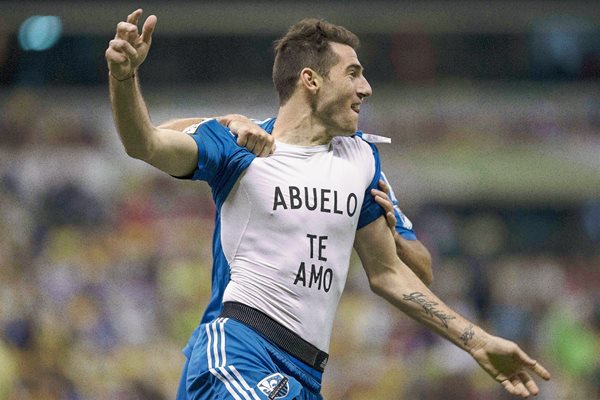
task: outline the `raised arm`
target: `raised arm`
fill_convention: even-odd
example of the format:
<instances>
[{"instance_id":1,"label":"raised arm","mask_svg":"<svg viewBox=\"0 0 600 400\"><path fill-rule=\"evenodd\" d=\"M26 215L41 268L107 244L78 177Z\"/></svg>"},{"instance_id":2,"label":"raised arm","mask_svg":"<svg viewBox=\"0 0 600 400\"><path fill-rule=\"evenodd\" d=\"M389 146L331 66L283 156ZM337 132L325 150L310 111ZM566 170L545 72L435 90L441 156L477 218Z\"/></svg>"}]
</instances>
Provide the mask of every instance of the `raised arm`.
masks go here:
<instances>
[{"instance_id":1,"label":"raised arm","mask_svg":"<svg viewBox=\"0 0 600 400\"><path fill-rule=\"evenodd\" d=\"M137 25L143 11L139 9L128 16L126 22L118 22L115 38L109 42L109 46L105 53L109 71L109 84L111 104L116 127L127 154L134 158L140 159L174 176L185 176L190 174L196 166L198 156L196 143L191 137L176 130L155 127L152 123L139 86L138 68L144 61L148 53L157 21L156 16L152 15L146 18L140 35Z\"/></svg>"},{"instance_id":2,"label":"raised arm","mask_svg":"<svg viewBox=\"0 0 600 400\"><path fill-rule=\"evenodd\" d=\"M539 393L539 389L527 371L532 371L547 380L551 377L547 370L530 357L513 342L489 334L448 307L431 292L424 284L396 255L394 241L384 218L381 217L356 232L355 247L367 274L372 290L408 315L471 354L483 369L503 386L511 394L525 397Z\"/></svg>"},{"instance_id":3,"label":"raised arm","mask_svg":"<svg viewBox=\"0 0 600 400\"><path fill-rule=\"evenodd\" d=\"M229 114L227 115L215 117L218 122L230 129L233 134L237 136L237 144L246 148L258 157L265 157L273 153L275 149L275 142L273 137L252 120L245 116L238 114ZM182 131L201 122L208 118L186 118L170 120L160 125L159 128L172 129Z\"/></svg>"}]
</instances>

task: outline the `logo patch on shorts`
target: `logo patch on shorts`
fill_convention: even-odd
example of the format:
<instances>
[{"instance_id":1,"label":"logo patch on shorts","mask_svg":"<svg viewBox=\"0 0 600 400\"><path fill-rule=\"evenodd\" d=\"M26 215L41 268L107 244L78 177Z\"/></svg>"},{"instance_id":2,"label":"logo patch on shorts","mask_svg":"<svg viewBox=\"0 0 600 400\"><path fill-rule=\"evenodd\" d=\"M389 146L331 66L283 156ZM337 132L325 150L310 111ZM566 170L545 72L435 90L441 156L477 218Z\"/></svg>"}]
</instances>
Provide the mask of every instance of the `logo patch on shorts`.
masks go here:
<instances>
[{"instance_id":1,"label":"logo patch on shorts","mask_svg":"<svg viewBox=\"0 0 600 400\"><path fill-rule=\"evenodd\" d=\"M268 396L268 400L272 400L284 398L289 392L289 385L288 383L289 379L280 373L275 373L266 377L259 382L257 386L261 392Z\"/></svg>"}]
</instances>

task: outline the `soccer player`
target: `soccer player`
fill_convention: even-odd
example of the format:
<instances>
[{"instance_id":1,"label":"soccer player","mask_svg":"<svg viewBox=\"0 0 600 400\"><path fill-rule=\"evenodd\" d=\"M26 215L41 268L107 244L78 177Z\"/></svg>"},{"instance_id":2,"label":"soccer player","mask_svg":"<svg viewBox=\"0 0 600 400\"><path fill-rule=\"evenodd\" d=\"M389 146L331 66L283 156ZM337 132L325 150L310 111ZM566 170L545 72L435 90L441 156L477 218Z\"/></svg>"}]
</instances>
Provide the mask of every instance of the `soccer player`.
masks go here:
<instances>
[{"instance_id":1,"label":"soccer player","mask_svg":"<svg viewBox=\"0 0 600 400\"><path fill-rule=\"evenodd\" d=\"M351 249L354 244L373 290L392 304L467 352L511 394L527 397L540 391L529 373L533 372L548 380L549 372L512 342L489 334L447 307L399 258L382 210L369 194L379 180L380 166L376 148L355 135L361 101L372 93L355 51L359 39L345 28L312 18L298 22L277 42L273 76L281 103L272 134L278 147L272 156L259 158L238 145L230 131L213 119L201 124L194 135L153 127L139 89L137 70L146 57L158 18L148 16L139 35L137 26L142 10L137 10L117 26L117 33L106 52L111 100L116 126L127 153L174 176L207 181L211 187L218 212L213 245L214 262L228 263L232 276L225 289L221 316L199 327L184 370L180 398L199 399L320 399L321 373L326 365L333 318L345 281Z\"/></svg>"},{"instance_id":2,"label":"soccer player","mask_svg":"<svg viewBox=\"0 0 600 400\"><path fill-rule=\"evenodd\" d=\"M382 180L378 183L381 190L373 189L371 194L375 197L375 201L384 209L388 225L393 233L398 256L426 285L430 285L433 279L430 253L427 249L417 238L411 222L401 211L394 193L382 171ZM275 143L271 134L275 120L271 118L263 121L256 121L239 114L232 114L215 118L222 124L230 129L232 133L236 135L238 145L244 146L258 157L267 156L272 153L275 147ZM214 265L212 272L211 298L201 320L202 323L213 321L221 313L223 293L230 278L229 265ZM169 121L160 125L159 128L178 130L192 134L206 118L184 118ZM368 136L380 140L374 134ZM362 136L362 131L356 133Z\"/></svg>"},{"instance_id":3,"label":"soccer player","mask_svg":"<svg viewBox=\"0 0 600 400\"><path fill-rule=\"evenodd\" d=\"M428 249L419 241L413 228L413 224L400 208L394 191L382 170L382 180L378 183L381 190L373 189L372 194L378 204L384 208L388 223L393 232L398 255L425 284L430 285L433 279L431 256ZM230 114L224 116L216 117L217 121L226 126L236 135L238 144L245 147L259 157L271 154L275 147L274 140L270 134L276 119L270 118L263 121L257 121L239 114ZM178 130L189 133L194 133L197 126L207 118L185 118L170 120L160 125L159 128ZM385 138L374 135L368 135L368 141L379 142L386 142ZM356 132L357 135L363 135L363 132Z\"/></svg>"}]
</instances>

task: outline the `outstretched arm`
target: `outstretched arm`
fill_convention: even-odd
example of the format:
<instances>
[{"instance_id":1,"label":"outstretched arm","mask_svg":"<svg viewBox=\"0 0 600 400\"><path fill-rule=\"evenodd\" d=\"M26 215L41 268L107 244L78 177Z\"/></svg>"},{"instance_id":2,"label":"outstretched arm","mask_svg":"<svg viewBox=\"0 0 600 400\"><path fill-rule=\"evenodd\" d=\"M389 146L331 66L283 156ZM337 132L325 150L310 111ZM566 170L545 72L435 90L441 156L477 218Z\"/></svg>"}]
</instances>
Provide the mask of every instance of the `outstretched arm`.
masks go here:
<instances>
[{"instance_id":1,"label":"outstretched arm","mask_svg":"<svg viewBox=\"0 0 600 400\"><path fill-rule=\"evenodd\" d=\"M142 160L174 176L182 176L189 175L194 169L197 163L197 145L193 139L180 131L155 127L150 119L147 107L142 97L137 74L138 68L144 61L148 53L157 21L156 16L152 15L146 18L140 35L137 25L142 13L140 8L128 16L126 21L120 22L117 26L115 38L111 40L105 54L108 65L110 97L115 123L121 140L128 155Z\"/></svg>"},{"instance_id":2,"label":"outstretched arm","mask_svg":"<svg viewBox=\"0 0 600 400\"><path fill-rule=\"evenodd\" d=\"M513 342L491 335L467 320L451 309L435 296L421 281L396 255L394 241L384 218L381 217L356 232L355 247L367 274L372 290L408 315L471 354L483 369L503 386L511 394L526 397L539 392L539 388L530 376L531 371L546 380L550 378L549 372L524 352Z\"/></svg>"},{"instance_id":3,"label":"outstretched arm","mask_svg":"<svg viewBox=\"0 0 600 400\"><path fill-rule=\"evenodd\" d=\"M380 180L379 185L381 190L373 189L371 193L375 198L375 201L384 209L388 226L393 235L396 248L396 252L399 258L428 286L433 282L433 274L431 256L427 248L418 240L410 240L406 239L400 235L396 228L397 220L392 201L389 197L391 189L384 180Z\"/></svg>"}]
</instances>

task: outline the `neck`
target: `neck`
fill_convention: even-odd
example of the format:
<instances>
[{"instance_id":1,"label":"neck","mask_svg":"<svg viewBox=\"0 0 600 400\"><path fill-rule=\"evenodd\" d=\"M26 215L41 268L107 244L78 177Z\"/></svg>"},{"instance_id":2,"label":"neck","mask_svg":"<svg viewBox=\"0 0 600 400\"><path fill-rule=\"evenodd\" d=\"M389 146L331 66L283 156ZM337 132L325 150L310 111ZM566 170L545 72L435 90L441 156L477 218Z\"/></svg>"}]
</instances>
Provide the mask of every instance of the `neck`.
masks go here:
<instances>
[{"instance_id":1,"label":"neck","mask_svg":"<svg viewBox=\"0 0 600 400\"><path fill-rule=\"evenodd\" d=\"M327 144L331 142L332 138L328 133L326 128L318 118L316 118L310 107L305 104L300 103L292 98L285 105L280 107L278 113L272 134L274 138L283 143L302 146L313 146Z\"/></svg>"}]
</instances>

